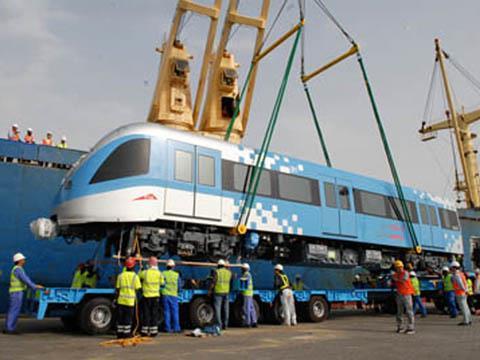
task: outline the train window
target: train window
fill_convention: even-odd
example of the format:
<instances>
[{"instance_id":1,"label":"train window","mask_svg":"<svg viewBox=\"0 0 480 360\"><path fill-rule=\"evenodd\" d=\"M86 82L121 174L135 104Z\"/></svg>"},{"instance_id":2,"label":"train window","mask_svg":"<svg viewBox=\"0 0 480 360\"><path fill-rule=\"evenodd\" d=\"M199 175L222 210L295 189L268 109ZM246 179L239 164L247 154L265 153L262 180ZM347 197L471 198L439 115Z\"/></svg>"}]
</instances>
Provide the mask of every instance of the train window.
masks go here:
<instances>
[{"instance_id":1,"label":"train window","mask_svg":"<svg viewBox=\"0 0 480 360\"><path fill-rule=\"evenodd\" d=\"M340 208L346 210L350 210L351 206L350 208L349 192L348 187L344 186L338 186L338 191L340 202Z\"/></svg>"},{"instance_id":2,"label":"train window","mask_svg":"<svg viewBox=\"0 0 480 360\"><path fill-rule=\"evenodd\" d=\"M382 195L361 190L354 189L356 211L364 214L377 216L384 217L389 217L387 211L387 205L386 197Z\"/></svg>"},{"instance_id":3,"label":"train window","mask_svg":"<svg viewBox=\"0 0 480 360\"><path fill-rule=\"evenodd\" d=\"M459 230L459 228L458 219L455 211L440 208L438 209L440 218L441 226L444 228L452 230Z\"/></svg>"},{"instance_id":4,"label":"train window","mask_svg":"<svg viewBox=\"0 0 480 360\"><path fill-rule=\"evenodd\" d=\"M324 183L325 197L325 202L327 207L336 208L337 208L337 202L336 198L335 185L331 183L327 182Z\"/></svg>"},{"instance_id":5,"label":"train window","mask_svg":"<svg viewBox=\"0 0 480 360\"><path fill-rule=\"evenodd\" d=\"M397 220L404 221L404 214L401 203L400 199L392 197L388 197L388 208L391 218ZM416 208L415 202L406 199L406 203L410 218L413 223L418 223L418 214Z\"/></svg>"},{"instance_id":6,"label":"train window","mask_svg":"<svg viewBox=\"0 0 480 360\"><path fill-rule=\"evenodd\" d=\"M420 215L422 224L427 225L431 224L430 223L428 217L427 206L423 204L419 204L420 211Z\"/></svg>"},{"instance_id":7,"label":"train window","mask_svg":"<svg viewBox=\"0 0 480 360\"><path fill-rule=\"evenodd\" d=\"M281 199L294 201L312 204L319 204L318 185L316 181L303 177L285 174L283 173L278 173L278 184L279 196Z\"/></svg>"},{"instance_id":8,"label":"train window","mask_svg":"<svg viewBox=\"0 0 480 360\"><path fill-rule=\"evenodd\" d=\"M198 164L198 181L200 185L215 186L215 159L212 157L203 155L199 155Z\"/></svg>"},{"instance_id":9,"label":"train window","mask_svg":"<svg viewBox=\"0 0 480 360\"><path fill-rule=\"evenodd\" d=\"M457 214L455 211L447 210L447 212L449 219L450 229L455 230L459 230L459 226Z\"/></svg>"},{"instance_id":10,"label":"train window","mask_svg":"<svg viewBox=\"0 0 480 360\"><path fill-rule=\"evenodd\" d=\"M428 206L428 208L430 216L430 224L434 226L438 226L439 225L437 216L436 212L435 207L431 206Z\"/></svg>"},{"instance_id":11,"label":"train window","mask_svg":"<svg viewBox=\"0 0 480 360\"><path fill-rule=\"evenodd\" d=\"M246 192L248 188L248 181L247 176L250 177L253 168L244 164L236 163L228 161L223 161L223 188L227 190L241 192ZM261 174L257 191L257 195L271 197L273 196L272 177L272 172L264 169Z\"/></svg>"},{"instance_id":12,"label":"train window","mask_svg":"<svg viewBox=\"0 0 480 360\"><path fill-rule=\"evenodd\" d=\"M181 150L175 150L175 159L174 176L175 180L184 182L193 183L193 153Z\"/></svg>"},{"instance_id":13,"label":"train window","mask_svg":"<svg viewBox=\"0 0 480 360\"><path fill-rule=\"evenodd\" d=\"M150 139L133 139L135 140L130 140L118 146L100 166L90 181L91 184L128 177L143 175L149 173L150 155Z\"/></svg>"}]
</instances>

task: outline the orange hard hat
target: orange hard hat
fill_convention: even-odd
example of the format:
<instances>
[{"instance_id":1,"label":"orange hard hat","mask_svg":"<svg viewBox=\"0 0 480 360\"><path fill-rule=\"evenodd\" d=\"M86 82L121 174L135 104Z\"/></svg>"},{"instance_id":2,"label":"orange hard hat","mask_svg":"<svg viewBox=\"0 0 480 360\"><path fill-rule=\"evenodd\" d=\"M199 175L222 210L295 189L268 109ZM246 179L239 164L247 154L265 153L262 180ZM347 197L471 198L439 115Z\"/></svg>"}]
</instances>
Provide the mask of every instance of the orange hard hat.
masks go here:
<instances>
[{"instance_id":1,"label":"orange hard hat","mask_svg":"<svg viewBox=\"0 0 480 360\"><path fill-rule=\"evenodd\" d=\"M136 263L136 262L135 258L131 257L130 257L125 260L125 264L126 268L130 269L134 267Z\"/></svg>"}]
</instances>

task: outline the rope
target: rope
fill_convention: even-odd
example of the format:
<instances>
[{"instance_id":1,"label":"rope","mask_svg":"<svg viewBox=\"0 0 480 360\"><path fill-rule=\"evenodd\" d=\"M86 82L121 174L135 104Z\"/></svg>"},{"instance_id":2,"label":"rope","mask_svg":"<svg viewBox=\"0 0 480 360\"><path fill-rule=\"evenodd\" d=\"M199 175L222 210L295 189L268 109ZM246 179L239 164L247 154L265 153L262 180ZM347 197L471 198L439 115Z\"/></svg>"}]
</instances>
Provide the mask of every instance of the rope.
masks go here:
<instances>
[{"instance_id":1,"label":"rope","mask_svg":"<svg viewBox=\"0 0 480 360\"><path fill-rule=\"evenodd\" d=\"M333 23L340 31L345 37L352 45L356 43L354 40L340 23L333 15L328 9L324 3L320 0L314 0L315 3Z\"/></svg>"},{"instance_id":2,"label":"rope","mask_svg":"<svg viewBox=\"0 0 480 360\"><path fill-rule=\"evenodd\" d=\"M423 123L426 124L430 118L435 100L435 92L436 84L438 76L438 63L436 59L435 58L433 70L431 75L429 88L423 116Z\"/></svg>"},{"instance_id":3,"label":"rope","mask_svg":"<svg viewBox=\"0 0 480 360\"><path fill-rule=\"evenodd\" d=\"M280 16L284 9L287 3L287 0L284 0L272 23L265 36L259 48L259 52L263 47L271 34L273 29L278 21ZM258 55L258 52L257 54L254 55Z\"/></svg>"}]
</instances>

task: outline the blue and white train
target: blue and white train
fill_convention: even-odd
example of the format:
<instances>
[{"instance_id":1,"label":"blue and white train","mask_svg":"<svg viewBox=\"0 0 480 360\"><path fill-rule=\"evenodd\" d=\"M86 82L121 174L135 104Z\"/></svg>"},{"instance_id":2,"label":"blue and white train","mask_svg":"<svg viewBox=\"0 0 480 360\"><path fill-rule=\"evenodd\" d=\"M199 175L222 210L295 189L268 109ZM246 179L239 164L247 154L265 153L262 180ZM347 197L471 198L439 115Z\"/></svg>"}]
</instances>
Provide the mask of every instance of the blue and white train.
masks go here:
<instances>
[{"instance_id":1,"label":"blue and white train","mask_svg":"<svg viewBox=\"0 0 480 360\"><path fill-rule=\"evenodd\" d=\"M301 264L316 264L345 267L360 265L387 269L395 257L413 261L419 266L437 268L453 255L462 255L463 248L457 215L453 205L426 192L403 187L415 231L425 254L421 256L413 255L413 245L407 232L394 185L386 182L274 153L268 153L245 235L235 235L230 231L237 223L247 181L257 153L251 149L202 136L173 130L157 124L142 123L121 127L105 137L71 169L65 178L59 191L53 217L63 236L90 239L109 238L117 251L131 252L137 241L144 253L195 258L241 257Z\"/></svg>"}]
</instances>

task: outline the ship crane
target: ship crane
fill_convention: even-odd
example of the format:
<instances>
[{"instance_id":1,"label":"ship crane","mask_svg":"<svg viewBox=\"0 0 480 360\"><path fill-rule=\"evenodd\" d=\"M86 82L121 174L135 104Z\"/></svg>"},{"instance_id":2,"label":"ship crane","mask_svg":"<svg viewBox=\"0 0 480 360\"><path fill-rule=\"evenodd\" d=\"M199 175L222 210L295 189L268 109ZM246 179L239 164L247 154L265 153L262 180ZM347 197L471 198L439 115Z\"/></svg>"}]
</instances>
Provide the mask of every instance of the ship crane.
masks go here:
<instances>
[{"instance_id":1,"label":"ship crane","mask_svg":"<svg viewBox=\"0 0 480 360\"><path fill-rule=\"evenodd\" d=\"M455 190L464 193L467 208L480 209L480 187L479 170L477 158L477 151L474 147L473 141L477 135L471 131L470 126L474 123L480 120L480 109L469 112L457 112L453 99L452 91L445 67L445 59L449 59L449 55L441 48L439 40L435 39L436 62L439 64L443 82L445 94L449 108L446 112L446 119L436 123L427 126L425 122L422 123L422 128L418 131L424 136L423 141L434 139L437 131L444 130L453 129L458 153L463 171L463 180L457 176L456 181Z\"/></svg>"}]
</instances>

